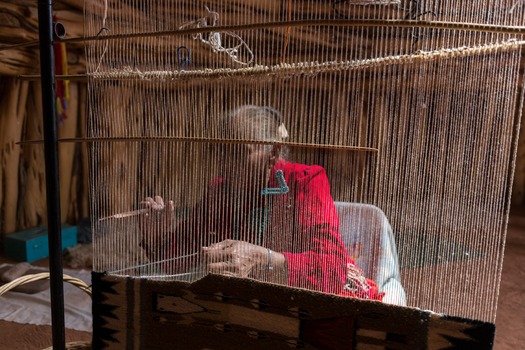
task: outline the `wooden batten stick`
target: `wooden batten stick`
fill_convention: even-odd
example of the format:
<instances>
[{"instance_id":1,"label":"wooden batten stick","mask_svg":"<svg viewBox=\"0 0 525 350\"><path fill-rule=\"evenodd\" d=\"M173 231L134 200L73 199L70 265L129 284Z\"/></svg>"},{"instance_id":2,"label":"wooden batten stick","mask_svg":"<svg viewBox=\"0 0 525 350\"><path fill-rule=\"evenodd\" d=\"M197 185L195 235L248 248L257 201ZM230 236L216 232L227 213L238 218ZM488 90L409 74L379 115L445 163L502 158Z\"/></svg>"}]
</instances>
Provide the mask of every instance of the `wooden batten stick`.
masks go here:
<instances>
[{"instance_id":1,"label":"wooden batten stick","mask_svg":"<svg viewBox=\"0 0 525 350\"><path fill-rule=\"evenodd\" d=\"M259 140L224 139L195 137L101 137L95 137L91 138L79 138L59 139L58 143L96 143L105 142L109 143L136 142L179 142L198 143L221 144L256 144L279 145L290 147L307 148L340 150L366 152L378 152L378 148L343 145L316 144L312 143L290 142L263 141ZM19 142L21 144L41 144L43 140L28 140Z\"/></svg>"},{"instance_id":2,"label":"wooden batten stick","mask_svg":"<svg viewBox=\"0 0 525 350\"><path fill-rule=\"evenodd\" d=\"M4 177L4 181L3 222L3 230L4 234L13 233L17 228L17 218L18 198L19 176L20 146L15 143L20 139L24 122L29 83L15 80L11 80L9 84L10 86L4 116L5 121L3 130L4 134L2 149L2 158Z\"/></svg>"},{"instance_id":3,"label":"wooden batten stick","mask_svg":"<svg viewBox=\"0 0 525 350\"><path fill-rule=\"evenodd\" d=\"M447 30L463 30L468 31L519 35L525 33L525 27L473 23L434 21L387 19L380 20L376 19L361 19L352 21L337 19L316 19L312 20L302 20L271 22L265 22L234 25L200 27L196 28L148 32L144 32L116 34L101 36L92 36L68 38L61 41L71 43L77 42L111 40L118 40L136 38L185 35L212 32L236 32L244 30L249 30L272 29L285 27L314 27L318 26L351 27L381 27L404 28L427 28Z\"/></svg>"},{"instance_id":4,"label":"wooden batten stick","mask_svg":"<svg viewBox=\"0 0 525 350\"><path fill-rule=\"evenodd\" d=\"M149 209L137 209L139 210L134 210L115 214L101 218L97 219L100 221L105 221L113 219L122 219L136 216L144 214L150 211Z\"/></svg>"}]
</instances>

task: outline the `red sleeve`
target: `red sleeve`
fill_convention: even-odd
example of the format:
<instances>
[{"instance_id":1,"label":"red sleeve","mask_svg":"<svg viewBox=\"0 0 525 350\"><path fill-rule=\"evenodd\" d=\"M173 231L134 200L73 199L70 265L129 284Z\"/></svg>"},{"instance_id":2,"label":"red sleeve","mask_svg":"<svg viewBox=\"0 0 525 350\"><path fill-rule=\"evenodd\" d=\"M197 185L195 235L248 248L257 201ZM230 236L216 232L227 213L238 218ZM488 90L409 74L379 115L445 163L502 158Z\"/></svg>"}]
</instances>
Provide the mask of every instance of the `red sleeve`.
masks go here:
<instances>
[{"instance_id":1,"label":"red sleeve","mask_svg":"<svg viewBox=\"0 0 525 350\"><path fill-rule=\"evenodd\" d=\"M297 181L295 192L296 222L295 246L294 252L283 252L286 258L288 267L288 285L333 293L340 293L345 283L346 275L346 264L350 261L344 249L339 233L339 219L330 191L329 183L324 169L319 166L304 167L301 177Z\"/></svg>"}]
</instances>

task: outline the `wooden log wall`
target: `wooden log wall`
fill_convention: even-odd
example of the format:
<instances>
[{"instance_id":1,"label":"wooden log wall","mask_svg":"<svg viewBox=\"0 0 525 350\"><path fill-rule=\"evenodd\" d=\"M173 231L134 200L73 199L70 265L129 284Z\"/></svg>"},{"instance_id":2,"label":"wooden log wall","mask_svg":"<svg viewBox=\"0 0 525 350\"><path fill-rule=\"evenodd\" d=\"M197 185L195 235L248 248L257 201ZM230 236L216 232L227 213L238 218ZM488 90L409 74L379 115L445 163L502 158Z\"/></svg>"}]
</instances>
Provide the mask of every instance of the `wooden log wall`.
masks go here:
<instances>
[{"instance_id":1,"label":"wooden log wall","mask_svg":"<svg viewBox=\"0 0 525 350\"><path fill-rule=\"evenodd\" d=\"M19 145L19 140L43 140L43 127L40 83L25 81L12 77L2 76L0 80L3 92L0 99L0 159L2 166L0 173L0 232L7 234L20 230L46 224L46 200L44 150L43 144ZM59 165L62 218L63 222L75 223L79 220L88 216L87 167L85 145L70 143L59 144ZM67 110L68 115L58 130L59 138L69 138L77 136L81 133L80 127L85 119L85 104L86 88L85 84L70 83L70 102Z\"/></svg>"},{"instance_id":2,"label":"wooden log wall","mask_svg":"<svg viewBox=\"0 0 525 350\"><path fill-rule=\"evenodd\" d=\"M43 119L40 82L21 79L20 75L39 74L38 46L24 48L0 50L0 161L2 165L0 173L0 236L21 230L45 224L47 219L46 208L45 170L43 144L29 145L17 144L23 140L43 140ZM88 216L87 153L84 144L59 144L59 162L62 221L74 224L79 220ZM38 26L36 2L31 0L0 1L0 47L38 40ZM69 87L69 98L67 110L67 118L58 128L59 138L68 138L81 135L85 123L86 89L85 83L70 82ZM68 0L57 2L54 6L56 19L64 24L69 37L81 36L83 32L83 0ZM67 60L70 74L85 73L85 63L83 44L68 44L67 49Z\"/></svg>"}]
</instances>

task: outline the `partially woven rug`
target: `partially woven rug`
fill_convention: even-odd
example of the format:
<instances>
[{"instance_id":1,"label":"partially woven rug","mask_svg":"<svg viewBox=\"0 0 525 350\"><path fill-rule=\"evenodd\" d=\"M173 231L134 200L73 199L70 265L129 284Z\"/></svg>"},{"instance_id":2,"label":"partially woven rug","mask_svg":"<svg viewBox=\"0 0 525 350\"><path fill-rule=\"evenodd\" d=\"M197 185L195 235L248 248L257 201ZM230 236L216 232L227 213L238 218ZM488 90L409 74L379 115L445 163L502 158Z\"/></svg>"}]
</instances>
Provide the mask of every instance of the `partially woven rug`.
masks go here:
<instances>
[{"instance_id":1,"label":"partially woven rug","mask_svg":"<svg viewBox=\"0 0 525 350\"><path fill-rule=\"evenodd\" d=\"M419 309L389 305L378 302L347 298L250 280L214 275L208 275L192 284L183 282L151 280L111 276L93 272L93 292L94 348L205 349L392 349L492 349L495 331L494 324L439 314Z\"/></svg>"}]
</instances>

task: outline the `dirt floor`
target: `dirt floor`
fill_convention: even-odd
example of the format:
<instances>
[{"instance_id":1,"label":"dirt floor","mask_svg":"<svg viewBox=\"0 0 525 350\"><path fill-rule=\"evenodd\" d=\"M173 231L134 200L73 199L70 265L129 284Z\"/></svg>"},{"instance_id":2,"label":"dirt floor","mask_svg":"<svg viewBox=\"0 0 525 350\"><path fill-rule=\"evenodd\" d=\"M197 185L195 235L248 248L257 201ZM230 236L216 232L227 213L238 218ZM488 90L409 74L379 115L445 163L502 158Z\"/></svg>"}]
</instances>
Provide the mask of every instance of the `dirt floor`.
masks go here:
<instances>
[{"instance_id":1,"label":"dirt floor","mask_svg":"<svg viewBox=\"0 0 525 350\"><path fill-rule=\"evenodd\" d=\"M525 349L525 309L525 295L521 290L521 283L525 278L525 208L517 208L512 210L508 232L497 314L496 325L496 338L494 346L495 350ZM0 320L0 349L18 350L46 349L52 345L51 326L39 326L19 324ZM91 341L91 333L72 330L67 329L66 334L66 343L81 341L86 342ZM35 264L41 266L47 266L47 261L43 260ZM9 261L0 257L0 263Z\"/></svg>"}]
</instances>

